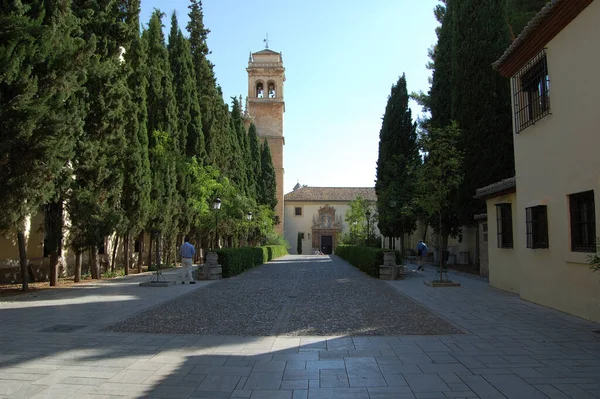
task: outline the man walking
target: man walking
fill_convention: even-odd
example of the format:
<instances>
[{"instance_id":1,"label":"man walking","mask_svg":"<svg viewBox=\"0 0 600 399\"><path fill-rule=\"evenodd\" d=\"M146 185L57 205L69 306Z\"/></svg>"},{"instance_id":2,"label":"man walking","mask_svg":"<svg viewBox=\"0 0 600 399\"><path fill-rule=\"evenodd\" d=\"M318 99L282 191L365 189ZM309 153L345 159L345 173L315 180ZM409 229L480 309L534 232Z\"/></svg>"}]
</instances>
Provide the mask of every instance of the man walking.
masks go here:
<instances>
[{"instance_id":1,"label":"man walking","mask_svg":"<svg viewBox=\"0 0 600 399\"><path fill-rule=\"evenodd\" d=\"M427 245L422 241L424 240L420 240L418 245L417 246L418 266L417 270L424 270L423 263L423 259L427 254L427 249L428 251Z\"/></svg>"},{"instance_id":2,"label":"man walking","mask_svg":"<svg viewBox=\"0 0 600 399\"><path fill-rule=\"evenodd\" d=\"M182 284L185 284L185 280L188 278L189 284L197 284L193 279L192 272L193 258L196 252L194 247L189 241L189 237L185 235L184 242L180 248L180 255L182 259L182 272L181 276L182 280Z\"/></svg>"}]
</instances>

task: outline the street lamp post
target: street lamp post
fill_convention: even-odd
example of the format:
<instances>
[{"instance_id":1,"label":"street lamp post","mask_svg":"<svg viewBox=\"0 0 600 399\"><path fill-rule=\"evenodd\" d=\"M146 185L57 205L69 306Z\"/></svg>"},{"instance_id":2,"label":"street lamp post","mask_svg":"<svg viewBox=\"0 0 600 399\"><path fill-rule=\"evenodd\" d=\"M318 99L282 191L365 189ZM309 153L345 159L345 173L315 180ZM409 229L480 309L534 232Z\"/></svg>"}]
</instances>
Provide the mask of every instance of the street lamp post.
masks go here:
<instances>
[{"instance_id":1,"label":"street lamp post","mask_svg":"<svg viewBox=\"0 0 600 399\"><path fill-rule=\"evenodd\" d=\"M215 245L216 249L221 248L219 247L218 224L218 215L221 205L222 201L218 198L216 198L213 204L213 208L215 211L216 219L215 238Z\"/></svg>"},{"instance_id":2,"label":"street lamp post","mask_svg":"<svg viewBox=\"0 0 600 399\"><path fill-rule=\"evenodd\" d=\"M367 231L366 244L368 248L369 244L370 240L369 241L370 235L370 219L371 213L368 209L365 214L366 215L367 225Z\"/></svg>"},{"instance_id":3,"label":"street lamp post","mask_svg":"<svg viewBox=\"0 0 600 399\"><path fill-rule=\"evenodd\" d=\"M246 216L246 218L248 221L247 231L247 235L246 246L249 246L249 226L250 222L252 219L252 212L248 212Z\"/></svg>"}]
</instances>

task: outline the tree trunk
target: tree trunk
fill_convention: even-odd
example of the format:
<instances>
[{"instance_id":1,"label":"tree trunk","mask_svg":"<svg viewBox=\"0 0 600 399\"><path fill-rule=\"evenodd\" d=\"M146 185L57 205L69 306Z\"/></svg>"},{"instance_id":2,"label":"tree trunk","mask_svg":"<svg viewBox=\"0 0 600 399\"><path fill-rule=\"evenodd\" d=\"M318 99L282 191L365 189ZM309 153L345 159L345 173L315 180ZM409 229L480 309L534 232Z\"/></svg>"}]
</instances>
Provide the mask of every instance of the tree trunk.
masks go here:
<instances>
[{"instance_id":1,"label":"tree trunk","mask_svg":"<svg viewBox=\"0 0 600 399\"><path fill-rule=\"evenodd\" d=\"M76 283L80 282L81 278L82 260L82 254L81 250L78 248L76 249L75 250L75 269L74 274L75 272L74 278L74 282Z\"/></svg>"},{"instance_id":2,"label":"tree trunk","mask_svg":"<svg viewBox=\"0 0 600 399\"><path fill-rule=\"evenodd\" d=\"M152 260L153 242L153 238L154 238L152 233L150 233L149 247L148 254L148 268L150 269L152 266Z\"/></svg>"},{"instance_id":3,"label":"tree trunk","mask_svg":"<svg viewBox=\"0 0 600 399\"><path fill-rule=\"evenodd\" d=\"M479 269L480 267L480 244L481 246L480 239L480 235L481 223L477 222L476 235L475 257L474 261L475 262L471 263Z\"/></svg>"},{"instance_id":4,"label":"tree trunk","mask_svg":"<svg viewBox=\"0 0 600 399\"><path fill-rule=\"evenodd\" d=\"M58 281L58 262L59 258L58 254L58 250L55 249L51 251L49 260L50 276L50 286L56 286Z\"/></svg>"},{"instance_id":5,"label":"tree trunk","mask_svg":"<svg viewBox=\"0 0 600 399\"><path fill-rule=\"evenodd\" d=\"M28 291L28 273L27 266L28 268L26 251L25 238L23 228L21 228L17 233L19 253L21 273L22 291Z\"/></svg>"},{"instance_id":6,"label":"tree trunk","mask_svg":"<svg viewBox=\"0 0 600 399\"><path fill-rule=\"evenodd\" d=\"M94 279L100 279L100 273L98 262L98 247L94 245L94 246L91 247L90 252L90 268L91 278Z\"/></svg>"},{"instance_id":7,"label":"tree trunk","mask_svg":"<svg viewBox=\"0 0 600 399\"><path fill-rule=\"evenodd\" d=\"M155 247L156 255L156 269L157 271L160 270L161 263L160 252L160 233L157 233L156 236L156 249Z\"/></svg>"},{"instance_id":8,"label":"tree trunk","mask_svg":"<svg viewBox=\"0 0 600 399\"><path fill-rule=\"evenodd\" d=\"M444 263L443 256L443 237L442 226L442 222L441 211L439 214L439 244L439 252L440 272L440 282L444 281L443 280L443 261Z\"/></svg>"},{"instance_id":9,"label":"tree trunk","mask_svg":"<svg viewBox=\"0 0 600 399\"><path fill-rule=\"evenodd\" d=\"M115 234L115 239L114 244L111 261L111 272L115 273L115 263L116 255L119 239L119 238L118 234Z\"/></svg>"},{"instance_id":10,"label":"tree trunk","mask_svg":"<svg viewBox=\"0 0 600 399\"><path fill-rule=\"evenodd\" d=\"M62 242L63 234L62 230L63 224L63 203L62 199L58 199L57 201L47 204L45 208L45 221L44 225L46 232L47 239L46 237L44 244L50 255L49 264L49 268L50 286L56 286L58 281L58 263L61 253Z\"/></svg>"},{"instance_id":11,"label":"tree trunk","mask_svg":"<svg viewBox=\"0 0 600 399\"><path fill-rule=\"evenodd\" d=\"M124 265L124 275L129 275L130 257L129 251L129 247L130 235L128 230L124 235L123 239L123 243Z\"/></svg>"},{"instance_id":12,"label":"tree trunk","mask_svg":"<svg viewBox=\"0 0 600 399\"><path fill-rule=\"evenodd\" d=\"M400 237L400 250L401 260L402 264L404 264L405 254L404 255L405 249L405 245L404 240L405 242L405 238L404 234L401 234Z\"/></svg>"},{"instance_id":13,"label":"tree trunk","mask_svg":"<svg viewBox=\"0 0 600 399\"><path fill-rule=\"evenodd\" d=\"M143 230L140 235L139 242L140 242L139 247L139 253L138 257L137 264L138 273L142 273L142 268L143 262L142 258L144 249L144 240L145 236Z\"/></svg>"},{"instance_id":14,"label":"tree trunk","mask_svg":"<svg viewBox=\"0 0 600 399\"><path fill-rule=\"evenodd\" d=\"M426 239L428 227L428 223L426 221L425 223L425 228L423 234L422 240L423 242L427 242Z\"/></svg>"}]
</instances>

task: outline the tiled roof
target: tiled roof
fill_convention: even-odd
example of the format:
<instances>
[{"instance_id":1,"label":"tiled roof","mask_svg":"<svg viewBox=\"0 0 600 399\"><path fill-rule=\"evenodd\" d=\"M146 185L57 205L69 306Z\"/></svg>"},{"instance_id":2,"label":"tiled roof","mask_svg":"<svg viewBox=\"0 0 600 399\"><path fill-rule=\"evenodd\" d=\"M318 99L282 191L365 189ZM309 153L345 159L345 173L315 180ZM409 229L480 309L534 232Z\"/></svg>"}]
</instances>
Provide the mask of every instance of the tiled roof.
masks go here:
<instances>
[{"instance_id":1,"label":"tiled roof","mask_svg":"<svg viewBox=\"0 0 600 399\"><path fill-rule=\"evenodd\" d=\"M516 189L516 182L515 177L511 177L489 185L478 189L477 188L475 198L484 198L503 191L511 189Z\"/></svg>"},{"instance_id":2,"label":"tiled roof","mask_svg":"<svg viewBox=\"0 0 600 399\"><path fill-rule=\"evenodd\" d=\"M374 188L368 187L314 187L304 186L284 195L284 201L351 201L359 196L371 201L376 201L377 199Z\"/></svg>"},{"instance_id":3,"label":"tiled roof","mask_svg":"<svg viewBox=\"0 0 600 399\"><path fill-rule=\"evenodd\" d=\"M497 70L505 77L510 77L515 73L524 65L563 29L582 11L594 0L552 0L535 15L498 60L492 64L493 68Z\"/></svg>"},{"instance_id":4,"label":"tiled roof","mask_svg":"<svg viewBox=\"0 0 600 399\"><path fill-rule=\"evenodd\" d=\"M532 18L518 36L511 44L500 58L495 62L492 65L496 70L514 51L517 48L527 41L533 32L540 26L541 26L551 12L556 8L556 4L565 0L557 0L547 4Z\"/></svg>"}]
</instances>

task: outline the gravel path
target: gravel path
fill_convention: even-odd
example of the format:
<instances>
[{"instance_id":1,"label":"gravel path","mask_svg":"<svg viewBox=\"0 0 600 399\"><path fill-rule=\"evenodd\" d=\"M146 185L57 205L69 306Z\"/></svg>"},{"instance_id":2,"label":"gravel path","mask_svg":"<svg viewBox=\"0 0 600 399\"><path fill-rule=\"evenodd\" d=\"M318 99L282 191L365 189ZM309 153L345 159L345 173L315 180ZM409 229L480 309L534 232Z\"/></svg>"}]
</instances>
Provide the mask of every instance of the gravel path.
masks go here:
<instances>
[{"instance_id":1,"label":"gravel path","mask_svg":"<svg viewBox=\"0 0 600 399\"><path fill-rule=\"evenodd\" d=\"M300 336L345 335L408 335L453 334L462 332L410 298L399 293L383 281L373 279L337 257L319 256L287 256L230 279L225 279L142 313L110 327L112 331L131 332L221 335L248 335L255 336L278 335Z\"/></svg>"}]
</instances>

